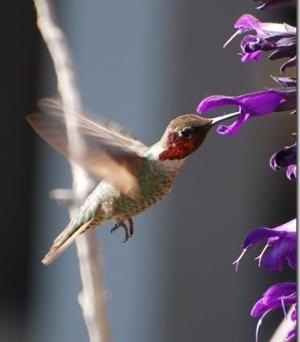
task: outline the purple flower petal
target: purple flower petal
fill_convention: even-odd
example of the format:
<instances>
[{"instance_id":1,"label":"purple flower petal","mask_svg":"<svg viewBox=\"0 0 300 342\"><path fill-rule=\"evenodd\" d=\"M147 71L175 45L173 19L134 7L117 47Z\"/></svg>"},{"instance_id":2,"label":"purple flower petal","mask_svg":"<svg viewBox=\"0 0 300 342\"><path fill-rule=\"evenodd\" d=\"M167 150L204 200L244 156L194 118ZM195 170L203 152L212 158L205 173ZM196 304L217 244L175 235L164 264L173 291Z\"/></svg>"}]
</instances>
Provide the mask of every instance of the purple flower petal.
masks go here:
<instances>
[{"instance_id":1,"label":"purple flower petal","mask_svg":"<svg viewBox=\"0 0 300 342\"><path fill-rule=\"evenodd\" d=\"M261 266L271 271L283 271L286 261L291 268L295 269L296 265L295 266L296 258L296 244L292 241L288 239L278 239L274 244L268 251L264 253L263 257L261 259Z\"/></svg>"},{"instance_id":2,"label":"purple flower petal","mask_svg":"<svg viewBox=\"0 0 300 342\"><path fill-rule=\"evenodd\" d=\"M292 0L261 0L262 4L261 5L257 7L257 9L262 10L267 9L271 9L286 5L288 3L294 1Z\"/></svg>"},{"instance_id":3,"label":"purple flower petal","mask_svg":"<svg viewBox=\"0 0 300 342\"><path fill-rule=\"evenodd\" d=\"M253 16L249 14L244 14L238 19L234 25L234 28L242 30L258 30L260 27L261 22L256 18Z\"/></svg>"},{"instance_id":4,"label":"purple flower petal","mask_svg":"<svg viewBox=\"0 0 300 342\"><path fill-rule=\"evenodd\" d=\"M231 135L236 133L245 121L246 122L251 116L260 116L280 110L285 110L293 105L296 106L296 99L291 91L289 91L284 88L284 90L280 89L278 90L272 89L254 92L236 96L215 95L208 97L201 101L196 111L200 114L216 107L228 105L235 105L239 107L240 114L237 120L230 125L220 125L217 130L220 134L227 135ZM293 100L289 100L290 96L293 96Z\"/></svg>"},{"instance_id":5,"label":"purple flower petal","mask_svg":"<svg viewBox=\"0 0 300 342\"><path fill-rule=\"evenodd\" d=\"M247 249L259 242L269 238L272 237L277 236L281 233L270 228L260 227L253 230L249 233L248 233L244 239L242 246L243 249Z\"/></svg>"},{"instance_id":6,"label":"purple flower petal","mask_svg":"<svg viewBox=\"0 0 300 342\"><path fill-rule=\"evenodd\" d=\"M288 179L291 180L295 180L297 176L297 169L296 165L291 165L289 166L288 167L286 173Z\"/></svg>"},{"instance_id":7,"label":"purple flower petal","mask_svg":"<svg viewBox=\"0 0 300 342\"><path fill-rule=\"evenodd\" d=\"M276 309L282 307L282 300L284 297L284 304L288 306L296 303L296 293L293 295L287 296L283 296L283 298L274 298L273 300L266 303L265 298L262 298L255 303L250 313L252 317L258 317L262 315L266 312L270 310Z\"/></svg>"},{"instance_id":8,"label":"purple flower petal","mask_svg":"<svg viewBox=\"0 0 300 342\"><path fill-rule=\"evenodd\" d=\"M278 151L274 154L272 156L270 160L270 166L275 170L277 170L281 168L284 168L292 164L296 164L297 154L297 148L296 143L290 146L287 146L283 149Z\"/></svg>"},{"instance_id":9,"label":"purple flower petal","mask_svg":"<svg viewBox=\"0 0 300 342\"><path fill-rule=\"evenodd\" d=\"M274 90L264 90L266 91L261 91L249 93L238 96L230 96L216 95L208 97L200 102L196 111L200 114L218 106L230 105L234 105L241 106L245 112L247 112L253 116L264 115L276 110L281 103L285 100L285 95L278 91Z\"/></svg>"},{"instance_id":10,"label":"purple flower petal","mask_svg":"<svg viewBox=\"0 0 300 342\"><path fill-rule=\"evenodd\" d=\"M295 55L293 58L291 58L286 62L282 65L280 69L281 73L284 73L285 70L290 67L295 67L297 64L297 59Z\"/></svg>"},{"instance_id":11,"label":"purple flower petal","mask_svg":"<svg viewBox=\"0 0 300 342\"><path fill-rule=\"evenodd\" d=\"M251 317L258 317L262 315L266 312L271 309L271 310L282 307L282 304L287 305L291 305L295 304L297 300L296 293L296 283L280 283L272 286L263 294L262 298L257 301L254 305L251 311Z\"/></svg>"},{"instance_id":12,"label":"purple flower petal","mask_svg":"<svg viewBox=\"0 0 300 342\"><path fill-rule=\"evenodd\" d=\"M289 253L289 257L287 258L287 262L289 267L294 270L296 270L297 266L297 257L296 253L297 247L295 244L295 252L293 252Z\"/></svg>"},{"instance_id":13,"label":"purple flower petal","mask_svg":"<svg viewBox=\"0 0 300 342\"><path fill-rule=\"evenodd\" d=\"M294 77L281 77L271 76L273 80L277 82L279 84L284 87L296 87L297 85L297 79Z\"/></svg>"},{"instance_id":14,"label":"purple flower petal","mask_svg":"<svg viewBox=\"0 0 300 342\"><path fill-rule=\"evenodd\" d=\"M297 314L296 307L291 314L291 320L296 321L297 318Z\"/></svg>"},{"instance_id":15,"label":"purple flower petal","mask_svg":"<svg viewBox=\"0 0 300 342\"><path fill-rule=\"evenodd\" d=\"M226 42L223 47L225 47L238 35L248 32L253 32L253 34L246 35L241 41L240 45L242 53L241 61L244 62L251 60L256 61L260 58L262 51L273 51L269 57L271 59L276 59L286 57L294 58L296 54L296 28L286 24L268 23L262 22L250 14L243 14L236 22L234 26L237 30ZM283 66L283 69L290 65L288 64Z\"/></svg>"},{"instance_id":16,"label":"purple flower petal","mask_svg":"<svg viewBox=\"0 0 300 342\"><path fill-rule=\"evenodd\" d=\"M288 180L292 180L296 178L296 166L297 152L297 148L296 143L290 146L287 146L283 149L274 153L270 159L269 163L271 168L274 170L286 169L286 173Z\"/></svg>"},{"instance_id":17,"label":"purple flower petal","mask_svg":"<svg viewBox=\"0 0 300 342\"><path fill-rule=\"evenodd\" d=\"M266 303L273 300L274 296L275 297L287 296L291 294L296 293L297 286L296 285L294 282L288 282L286 283L278 283L271 286L265 291L264 295Z\"/></svg>"},{"instance_id":18,"label":"purple flower petal","mask_svg":"<svg viewBox=\"0 0 300 342\"><path fill-rule=\"evenodd\" d=\"M288 222L278 226L275 228L272 229L279 232L282 232L286 234L291 238L293 238L295 236L296 232L296 227L297 223L296 219L295 219L288 221Z\"/></svg>"},{"instance_id":19,"label":"purple flower petal","mask_svg":"<svg viewBox=\"0 0 300 342\"><path fill-rule=\"evenodd\" d=\"M214 96L210 96L201 101L197 108L197 112L200 113L198 114L209 111L212 108L220 106L229 105L239 105L238 99L237 101L235 98L235 97L230 96L216 95L212 95Z\"/></svg>"},{"instance_id":20,"label":"purple flower petal","mask_svg":"<svg viewBox=\"0 0 300 342\"><path fill-rule=\"evenodd\" d=\"M256 92L239 96L238 99L240 101L240 105L250 114L255 115L264 115L277 110L278 106L284 101L285 97L280 93L276 91L272 90L268 90L264 91Z\"/></svg>"},{"instance_id":21,"label":"purple flower petal","mask_svg":"<svg viewBox=\"0 0 300 342\"><path fill-rule=\"evenodd\" d=\"M251 53L246 53L242 54L241 61L244 63L248 62L249 60L258 61L262 54L262 52L260 51L256 51Z\"/></svg>"},{"instance_id":22,"label":"purple flower petal","mask_svg":"<svg viewBox=\"0 0 300 342\"><path fill-rule=\"evenodd\" d=\"M256 337L257 342L258 330L260 325L263 318L271 311L278 308L282 308L284 316L292 322L295 322L296 318L296 307L297 297L296 293L297 289L297 284L293 282L288 283L279 283L272 286L268 288L260 299L256 302L252 308L251 313L251 317L261 317L259 321L257 326ZM290 339L295 333L295 325L291 329L286 331L286 339ZM292 313L287 317L286 310L286 306L292 306Z\"/></svg>"},{"instance_id":23,"label":"purple flower petal","mask_svg":"<svg viewBox=\"0 0 300 342\"><path fill-rule=\"evenodd\" d=\"M235 134L243 123L249 118L249 114L241 113L241 114L236 121L235 121L230 125L219 125L217 129L217 132L222 135L231 135Z\"/></svg>"},{"instance_id":24,"label":"purple flower petal","mask_svg":"<svg viewBox=\"0 0 300 342\"><path fill-rule=\"evenodd\" d=\"M287 46L282 46L279 48L274 48L274 50L268 55L268 59L270 60L274 60L287 57L289 58L293 58L296 54L295 47L296 42L293 39L294 45L290 46L290 44L285 45Z\"/></svg>"},{"instance_id":25,"label":"purple flower petal","mask_svg":"<svg viewBox=\"0 0 300 342\"><path fill-rule=\"evenodd\" d=\"M294 339L296 336L297 332L297 328L296 327L292 329L288 332L287 336L286 341L290 341Z\"/></svg>"},{"instance_id":26,"label":"purple flower petal","mask_svg":"<svg viewBox=\"0 0 300 342\"><path fill-rule=\"evenodd\" d=\"M296 224L296 220L292 220L275 228L258 227L246 235L242 245L242 253L238 259L234 263L237 269L240 261L247 250L256 244L261 241L266 241L266 244L261 253L257 258L259 265L267 269L272 270L282 271L286 263L291 269L296 269L296 248L297 243Z\"/></svg>"},{"instance_id":27,"label":"purple flower petal","mask_svg":"<svg viewBox=\"0 0 300 342\"><path fill-rule=\"evenodd\" d=\"M287 68L291 67L295 67L297 64L297 60L296 56L290 59L282 65L280 69L281 73L283 73Z\"/></svg>"},{"instance_id":28,"label":"purple flower petal","mask_svg":"<svg viewBox=\"0 0 300 342\"><path fill-rule=\"evenodd\" d=\"M281 102L276 111L285 111L294 110L296 109L297 97L297 88L295 87L285 87L278 90L282 95L283 97L284 95L284 100Z\"/></svg>"}]
</instances>

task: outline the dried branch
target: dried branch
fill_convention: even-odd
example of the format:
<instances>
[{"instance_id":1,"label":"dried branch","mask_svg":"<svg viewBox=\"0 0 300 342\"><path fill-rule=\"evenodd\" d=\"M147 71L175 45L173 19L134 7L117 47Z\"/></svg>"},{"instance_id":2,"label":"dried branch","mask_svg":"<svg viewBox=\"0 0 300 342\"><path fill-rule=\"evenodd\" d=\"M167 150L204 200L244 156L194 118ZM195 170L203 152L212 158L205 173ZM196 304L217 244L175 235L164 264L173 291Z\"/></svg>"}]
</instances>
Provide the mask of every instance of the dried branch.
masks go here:
<instances>
[{"instance_id":1,"label":"dried branch","mask_svg":"<svg viewBox=\"0 0 300 342\"><path fill-rule=\"evenodd\" d=\"M91 342L106 342L110 341L110 335L104 300L98 249L93 231L89 231L76 239L82 285L82 291L79 295L78 299L81 306L89 337ZM55 18L53 9L49 0L34 0L37 13L37 23L44 40L48 48L54 64L57 77L57 85L63 106L71 111L80 112L82 108L81 101L72 64L72 60L64 34L57 24ZM91 181L88 175L84 170L72 163L71 164L71 170L73 178L73 195L76 200L74 205L70 211L71 216L77 208L75 204L81 202L87 195L90 190ZM76 126L76 122L71 122L72 119L65 113L67 132L71 153L76 153L78 146L82 146L82 140Z\"/></svg>"}]
</instances>

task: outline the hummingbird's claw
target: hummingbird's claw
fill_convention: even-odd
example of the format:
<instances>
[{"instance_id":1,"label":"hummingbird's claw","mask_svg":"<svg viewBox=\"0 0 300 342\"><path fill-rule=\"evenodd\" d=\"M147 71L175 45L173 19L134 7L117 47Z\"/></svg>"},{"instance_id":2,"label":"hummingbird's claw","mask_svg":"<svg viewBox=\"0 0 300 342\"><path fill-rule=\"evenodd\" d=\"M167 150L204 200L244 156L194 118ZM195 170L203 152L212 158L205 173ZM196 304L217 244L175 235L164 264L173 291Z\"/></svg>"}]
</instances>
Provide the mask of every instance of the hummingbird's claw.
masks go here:
<instances>
[{"instance_id":1,"label":"hummingbird's claw","mask_svg":"<svg viewBox=\"0 0 300 342\"><path fill-rule=\"evenodd\" d=\"M121 227L124 228L125 232L125 238L123 241L123 243L126 242L133 236L134 230L133 220L130 217L128 220L128 225L126 225L125 221L117 222L114 227L109 231L112 233L113 233L118 229Z\"/></svg>"}]
</instances>

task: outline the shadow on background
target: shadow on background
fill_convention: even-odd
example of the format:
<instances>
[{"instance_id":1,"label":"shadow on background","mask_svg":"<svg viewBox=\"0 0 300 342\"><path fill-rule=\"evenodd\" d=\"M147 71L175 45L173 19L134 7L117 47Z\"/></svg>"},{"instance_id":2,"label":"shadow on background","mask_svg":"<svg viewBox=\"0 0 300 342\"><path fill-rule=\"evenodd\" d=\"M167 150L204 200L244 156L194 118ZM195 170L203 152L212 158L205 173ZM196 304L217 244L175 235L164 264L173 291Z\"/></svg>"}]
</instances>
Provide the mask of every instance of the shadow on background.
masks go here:
<instances>
[{"instance_id":1,"label":"shadow on background","mask_svg":"<svg viewBox=\"0 0 300 342\"><path fill-rule=\"evenodd\" d=\"M189 159L178 177L172 193L158 206L135 218L136 235L124 246L119 235L110 236L107 224L98 233L102 252L107 302L114 342L163 341L252 341L256 322L249 317L250 308L265 289L275 281L292 280L292 275L272 273L259 269L253 261L253 251L244 259L239 272L235 273L231 264L240 251L240 244L245 233L254 227L264 225L272 227L289 220L295 216L295 183L287 182L283 174L273 172L268 165L268 159L273 152L290 143L290 134L294 128L294 118L281 113L250 121L234 138L221 137L212 131L200 151ZM259 89L272 84L267 75L277 73L278 66L265 61L242 65L237 55L238 42L223 51L222 44L233 31L233 23L242 13L249 12L268 21L280 12L255 13L251 0L238 7L235 0L222 2L215 0L203 3L194 1L84 1L74 0L69 2L57 1L57 8L60 22L65 30L73 53L84 102L89 110L121 123L137 137L150 144L159 138L169 120L180 114L194 111L199 101L206 96L217 93L232 95ZM66 161L35 136L24 120L25 115L34 111L37 98L56 95L52 64L35 26L35 17L32 2L6 2L1 5L1 21L3 35L0 45L1 54L2 106L4 127L0 136L2 152L2 192L1 215L2 231L0 299L0 341L87 341L86 332L76 300L80 285L75 251L72 247L51 267L42 267L40 260L54 237L68 223L67 210L48 199L48 192L55 187L66 187L70 185L69 169ZM274 328L270 320L264 324L262 340L266 340Z\"/></svg>"}]
</instances>

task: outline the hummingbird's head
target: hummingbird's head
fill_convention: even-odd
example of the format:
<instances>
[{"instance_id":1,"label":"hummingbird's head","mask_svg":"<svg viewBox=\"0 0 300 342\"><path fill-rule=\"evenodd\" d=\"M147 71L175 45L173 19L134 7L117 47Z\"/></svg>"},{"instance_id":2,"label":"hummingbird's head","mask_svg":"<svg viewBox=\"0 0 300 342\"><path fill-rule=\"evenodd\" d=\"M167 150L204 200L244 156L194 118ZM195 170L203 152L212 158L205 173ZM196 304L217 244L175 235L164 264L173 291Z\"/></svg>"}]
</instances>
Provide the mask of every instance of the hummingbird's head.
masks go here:
<instances>
[{"instance_id":1,"label":"hummingbird's head","mask_svg":"<svg viewBox=\"0 0 300 342\"><path fill-rule=\"evenodd\" d=\"M163 150L159 155L159 160L167 160L182 159L186 157L192 153L197 150L204 140L209 130L212 126L212 120L208 118L205 118L195 114L186 114L178 117L171 121L167 127L164 133L160 142L163 146Z\"/></svg>"}]
</instances>

